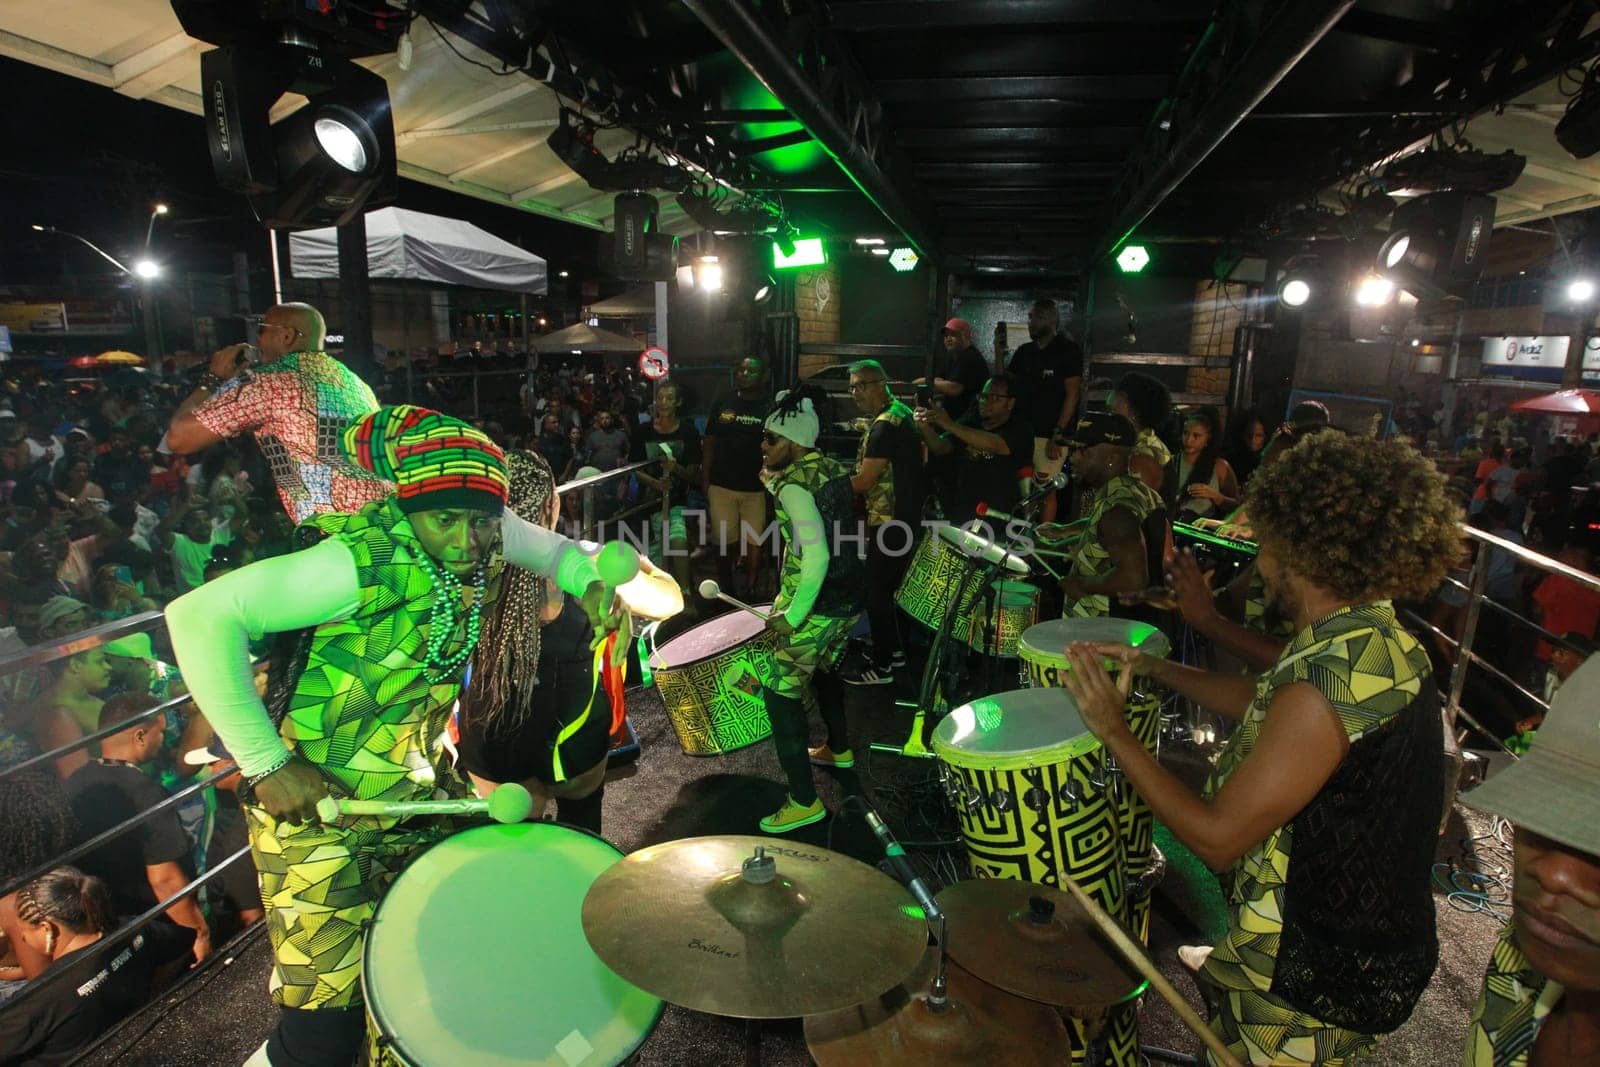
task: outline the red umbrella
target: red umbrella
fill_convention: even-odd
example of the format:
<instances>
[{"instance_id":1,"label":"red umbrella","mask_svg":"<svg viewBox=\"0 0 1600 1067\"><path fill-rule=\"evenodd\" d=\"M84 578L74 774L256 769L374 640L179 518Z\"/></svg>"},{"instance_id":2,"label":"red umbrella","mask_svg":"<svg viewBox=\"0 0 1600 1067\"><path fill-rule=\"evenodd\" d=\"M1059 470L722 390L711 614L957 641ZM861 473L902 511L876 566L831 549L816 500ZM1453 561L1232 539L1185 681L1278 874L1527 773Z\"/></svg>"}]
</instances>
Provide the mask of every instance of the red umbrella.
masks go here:
<instances>
[{"instance_id":1,"label":"red umbrella","mask_svg":"<svg viewBox=\"0 0 1600 1067\"><path fill-rule=\"evenodd\" d=\"M1513 403L1510 409L1515 412L1520 412L1565 415L1583 415L1600 413L1600 393L1579 389L1568 389Z\"/></svg>"},{"instance_id":2,"label":"red umbrella","mask_svg":"<svg viewBox=\"0 0 1600 1067\"><path fill-rule=\"evenodd\" d=\"M67 366L73 368L93 368L97 367L96 357L92 356L80 356L69 360Z\"/></svg>"}]
</instances>

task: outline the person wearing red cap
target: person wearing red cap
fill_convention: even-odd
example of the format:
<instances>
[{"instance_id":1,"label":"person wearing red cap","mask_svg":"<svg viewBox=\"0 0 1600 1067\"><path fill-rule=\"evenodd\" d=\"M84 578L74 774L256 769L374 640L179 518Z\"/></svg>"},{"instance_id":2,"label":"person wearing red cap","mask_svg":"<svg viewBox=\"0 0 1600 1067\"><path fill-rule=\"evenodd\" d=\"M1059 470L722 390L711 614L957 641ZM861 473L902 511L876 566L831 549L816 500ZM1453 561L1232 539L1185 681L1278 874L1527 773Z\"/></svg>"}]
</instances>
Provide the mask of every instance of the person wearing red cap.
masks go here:
<instances>
[{"instance_id":1,"label":"person wearing red cap","mask_svg":"<svg viewBox=\"0 0 1600 1067\"><path fill-rule=\"evenodd\" d=\"M991 371L981 351L972 343L971 325L964 319L956 317L948 320L942 329L944 353L935 359L935 372L930 385L952 417L957 420L970 409ZM913 383L920 386L930 384L929 378L919 378Z\"/></svg>"}]
</instances>

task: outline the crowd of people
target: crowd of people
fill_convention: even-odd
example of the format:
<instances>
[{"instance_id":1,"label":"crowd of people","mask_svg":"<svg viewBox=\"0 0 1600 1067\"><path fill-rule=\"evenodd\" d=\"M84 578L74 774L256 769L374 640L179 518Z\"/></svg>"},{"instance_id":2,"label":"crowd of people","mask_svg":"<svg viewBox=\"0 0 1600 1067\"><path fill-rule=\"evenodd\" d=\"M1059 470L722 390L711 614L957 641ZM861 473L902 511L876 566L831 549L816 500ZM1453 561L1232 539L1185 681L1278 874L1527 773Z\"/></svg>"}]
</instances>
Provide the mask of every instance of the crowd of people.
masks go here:
<instances>
[{"instance_id":1,"label":"crowd of people","mask_svg":"<svg viewBox=\"0 0 1600 1067\"><path fill-rule=\"evenodd\" d=\"M324 350L321 315L303 304L268 311L256 346L225 347L193 381L84 390L15 379L0 415L6 651L59 641L96 624L165 607L165 635L135 634L8 675L0 737L0 880L29 879L0 900L8 970L0 972L0 1059L70 1055L185 962L205 959L225 925L267 919L280 1021L252 1063L348 1063L365 1027L351 956L393 876L447 829L374 814L340 825L315 818L322 796L408 801L523 784L562 820L600 832L606 749L623 699L605 685L608 639L627 614L661 618L682 612L698 552L731 591L754 595L770 515L781 537L769 623L775 667L762 692L788 796L758 827L783 835L827 817L813 775L855 763L842 686L894 685L919 652L894 600L927 519L970 524L996 538L1026 516L1034 538L1058 543L1065 568L1043 588L1042 618L1124 616L1191 630L1218 654L1208 670L1111 644L1073 645L1067 686L1084 720L1172 835L1220 873L1231 919L1223 939L1192 955L1217 1033L1243 1062L1343 1064L1363 1055L1410 1014L1438 958L1429 872L1446 794L1439 687L1451 650L1411 635L1403 611L1455 611L1450 576L1470 573L1459 525L1467 517L1504 543L1535 543L1583 572L1593 561L1571 488L1589 473L1591 441L1554 444L1534 475L1527 441L1463 439L1473 476L1456 485L1409 443L1340 433L1321 403L1299 403L1282 423L1250 411L1176 410L1164 385L1145 373L1091 382L1048 300L1029 313L1029 342L988 362L960 318L946 323L944 350L912 405L892 394L886 369L869 359L849 367L860 436L853 457L823 450L827 398L805 384L776 390L766 363L749 356L700 420L670 379L644 398L630 375L545 367L474 421L411 405L390 405ZM1600 842L1571 813L1596 810L1594 792L1559 762L1576 758L1600 774L1593 706L1579 691L1600 597L1559 573L1530 588L1519 559L1490 542L1486 593L1512 607L1527 603L1552 636L1536 653L1553 678L1549 719L1506 724L1528 757L1467 802L1518 821L1517 925L1496 950L1466 1053L1466 1063L1583 1063L1600 1043ZM1128 731L1123 710L1133 676L1150 677L1235 726L1202 792L1165 770ZM592 517L619 520L648 493L662 549L635 583L608 590L561 484L633 463L648 465L605 484ZM1182 537L1201 526L1238 539L1253 559L1218 591ZM815 688L827 736L814 747L802 694ZM48 992L29 982L52 970L84 977ZM189 881L249 848L196 895ZM107 841L96 836L153 807L158 813ZM271 650L275 673L258 680L251 655ZM130 938L124 919L165 912ZM850 635L864 613L869 637L851 654ZM1529 801L1542 790L1563 793L1565 808ZM187 782L208 779L218 786L174 800ZM86 842L74 865L39 869Z\"/></svg>"}]
</instances>

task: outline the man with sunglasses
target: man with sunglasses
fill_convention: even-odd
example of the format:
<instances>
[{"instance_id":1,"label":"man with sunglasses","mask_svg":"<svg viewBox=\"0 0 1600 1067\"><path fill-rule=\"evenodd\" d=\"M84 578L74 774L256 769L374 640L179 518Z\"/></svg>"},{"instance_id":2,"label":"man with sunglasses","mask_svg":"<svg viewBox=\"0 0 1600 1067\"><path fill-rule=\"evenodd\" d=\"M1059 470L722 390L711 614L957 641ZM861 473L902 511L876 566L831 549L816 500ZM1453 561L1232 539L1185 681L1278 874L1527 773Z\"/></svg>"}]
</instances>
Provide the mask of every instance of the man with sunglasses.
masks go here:
<instances>
[{"instance_id":1,"label":"man with sunglasses","mask_svg":"<svg viewBox=\"0 0 1600 1067\"><path fill-rule=\"evenodd\" d=\"M1025 417L1017 413L1016 380L1007 372L989 377L978 397L977 410L956 421L943 407L918 407L914 419L931 454L955 457L954 483L942 501L946 519L959 525L975 517L980 502L1004 511L1013 511L1021 495L1019 470L1028 465L1033 453L1033 430Z\"/></svg>"},{"instance_id":2,"label":"man with sunglasses","mask_svg":"<svg viewBox=\"0 0 1600 1067\"><path fill-rule=\"evenodd\" d=\"M231 345L216 352L193 393L181 403L168 429L167 444L173 453L197 453L225 439L252 432L266 457L286 513L297 523L319 513L356 513L365 503L384 499L391 486L343 459L339 443L346 427L379 407L372 391L355 373L323 351L325 327L321 313L306 303L289 303L271 307L262 319L258 342L260 366L251 367L251 345Z\"/></svg>"}]
</instances>

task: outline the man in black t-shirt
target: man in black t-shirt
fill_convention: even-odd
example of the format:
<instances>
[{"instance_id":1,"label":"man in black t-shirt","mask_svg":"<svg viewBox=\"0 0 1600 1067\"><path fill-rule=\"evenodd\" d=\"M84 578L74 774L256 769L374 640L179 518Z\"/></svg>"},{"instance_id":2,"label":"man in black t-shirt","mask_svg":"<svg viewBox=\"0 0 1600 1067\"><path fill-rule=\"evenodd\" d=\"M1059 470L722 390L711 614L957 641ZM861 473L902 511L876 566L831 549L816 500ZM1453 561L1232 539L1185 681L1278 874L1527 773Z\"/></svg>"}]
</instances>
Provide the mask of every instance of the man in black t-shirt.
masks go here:
<instances>
[{"instance_id":1,"label":"man in black t-shirt","mask_svg":"<svg viewBox=\"0 0 1600 1067\"><path fill-rule=\"evenodd\" d=\"M157 780L143 772L138 765L154 760L161 752L165 715L139 721L100 742L103 756L76 770L64 786L84 841L166 801L169 795ZM82 869L106 882L112 893L114 908L121 915L139 914L171 896L189 882L193 874L191 844L174 808L169 808L124 831L85 855L79 862ZM192 893L167 908L169 919L196 932L194 950L197 962L211 953L209 928ZM134 719L157 703L149 694L126 693L105 701L98 724L102 729Z\"/></svg>"},{"instance_id":2,"label":"man in black t-shirt","mask_svg":"<svg viewBox=\"0 0 1600 1067\"><path fill-rule=\"evenodd\" d=\"M1057 308L1053 301L1040 299L1030 309L1028 328L1031 340L1018 348L1011 358L1007 368L1017 381L1019 396L1024 398L1020 411L1032 426L1035 435L1031 459L1036 484L1047 482L1061 471L1065 457L1064 448L1056 440L1074 425L1083 374L1083 353L1080 347L1060 333ZM1042 521L1053 521L1056 509L1056 493L1044 496ZM997 343L997 365L1004 355Z\"/></svg>"},{"instance_id":3,"label":"man in black t-shirt","mask_svg":"<svg viewBox=\"0 0 1600 1067\"><path fill-rule=\"evenodd\" d=\"M665 534L667 553L662 559L685 592L690 587L690 557L685 506L689 484L701 482L702 439L692 420L679 416L682 394L676 382L664 381L656 385L653 420L638 429L634 437L633 462L661 460L660 477L641 471L637 476L642 483L668 496L668 527Z\"/></svg>"},{"instance_id":4,"label":"man in black t-shirt","mask_svg":"<svg viewBox=\"0 0 1600 1067\"><path fill-rule=\"evenodd\" d=\"M955 457L954 483L944 502L946 519L960 525L976 517L980 502L1010 512L1021 495L1019 471L1028 464L1033 443L1033 431L1024 416L1016 413L1016 382L1010 374L1001 373L990 378L979 394L978 411L960 422L953 421L947 412L937 407L917 409L915 421L931 452Z\"/></svg>"},{"instance_id":5,"label":"man in black t-shirt","mask_svg":"<svg viewBox=\"0 0 1600 1067\"><path fill-rule=\"evenodd\" d=\"M850 367L850 391L857 406L867 418L852 478L852 490L864 498L866 514L866 542L867 610L872 633L873 660L859 669L840 672L841 680L854 685L878 685L893 682L893 670L907 666L897 627L894 596L910 560L919 528L923 504L922 445L911 408L888 393L886 373L880 363L867 359Z\"/></svg>"},{"instance_id":6,"label":"man in black t-shirt","mask_svg":"<svg viewBox=\"0 0 1600 1067\"><path fill-rule=\"evenodd\" d=\"M989 367L981 352L972 342L971 326L965 319L951 317L943 328L943 353L935 360L935 374L931 384L945 409L957 420L973 409L975 399L989 375ZM918 378L914 384L923 385L928 379Z\"/></svg>"},{"instance_id":7,"label":"man in black t-shirt","mask_svg":"<svg viewBox=\"0 0 1600 1067\"><path fill-rule=\"evenodd\" d=\"M717 573L722 587L736 595L753 590L761 562L757 539L766 525L768 495L761 482L763 422L772 408L766 365L759 356L742 359L735 371L735 393L716 402L708 416L703 447L704 486L709 506L709 536L718 550ZM733 581L733 556L729 550L736 537L748 588L735 592Z\"/></svg>"}]
</instances>

